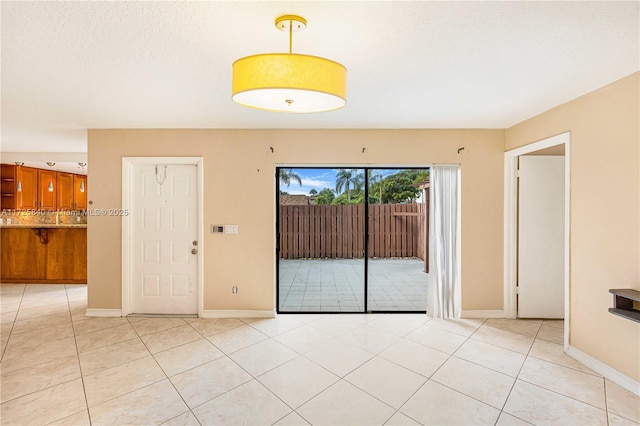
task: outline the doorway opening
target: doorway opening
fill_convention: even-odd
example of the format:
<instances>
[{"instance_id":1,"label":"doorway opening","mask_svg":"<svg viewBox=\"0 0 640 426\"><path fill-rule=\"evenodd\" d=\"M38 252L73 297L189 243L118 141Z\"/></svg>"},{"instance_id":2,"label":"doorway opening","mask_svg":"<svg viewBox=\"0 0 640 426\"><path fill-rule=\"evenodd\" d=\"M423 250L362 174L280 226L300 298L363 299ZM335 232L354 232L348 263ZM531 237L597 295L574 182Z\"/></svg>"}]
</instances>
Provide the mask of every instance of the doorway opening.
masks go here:
<instances>
[{"instance_id":1,"label":"doorway opening","mask_svg":"<svg viewBox=\"0 0 640 426\"><path fill-rule=\"evenodd\" d=\"M505 273L504 304L506 317L564 319L564 336L565 350L568 346L569 328L569 294L570 170L570 133L567 132L505 153Z\"/></svg>"},{"instance_id":2,"label":"doorway opening","mask_svg":"<svg viewBox=\"0 0 640 426\"><path fill-rule=\"evenodd\" d=\"M276 171L277 231L277 310L281 313L301 313L426 312L427 299L429 175L428 168L380 168L278 167Z\"/></svg>"}]
</instances>

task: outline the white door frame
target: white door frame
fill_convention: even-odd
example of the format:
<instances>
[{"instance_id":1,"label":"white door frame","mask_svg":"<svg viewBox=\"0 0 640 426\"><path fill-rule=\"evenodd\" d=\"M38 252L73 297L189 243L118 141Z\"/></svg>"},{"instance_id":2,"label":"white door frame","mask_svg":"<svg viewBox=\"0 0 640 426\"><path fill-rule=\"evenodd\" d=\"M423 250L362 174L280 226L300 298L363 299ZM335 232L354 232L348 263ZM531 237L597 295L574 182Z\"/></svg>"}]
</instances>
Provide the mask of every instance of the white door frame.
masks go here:
<instances>
[{"instance_id":1,"label":"white door frame","mask_svg":"<svg viewBox=\"0 0 640 426\"><path fill-rule=\"evenodd\" d=\"M199 243L197 257L198 262L197 299L198 316L202 316L203 310L203 273L204 257L203 195L204 191L203 178L203 157L122 157L122 209L129 211L132 204L132 195L131 190L133 182L133 170L135 166L143 164L150 165L160 164L165 165L195 165L197 170L197 200L198 204L197 213L197 234ZM130 296L133 268L133 262L131 258L131 250L132 244L131 237L133 221L130 215L122 216L122 317L130 314Z\"/></svg>"},{"instance_id":2,"label":"white door frame","mask_svg":"<svg viewBox=\"0 0 640 426\"><path fill-rule=\"evenodd\" d=\"M565 150L565 182L564 271L564 349L567 350L569 346L570 314L570 255L569 251L570 237L570 132L567 132L505 152L504 175L504 309L506 318L516 318L517 314L516 299L517 273L517 239L518 211L517 206L518 196L517 171L518 157L522 155L550 147L564 144Z\"/></svg>"}]
</instances>

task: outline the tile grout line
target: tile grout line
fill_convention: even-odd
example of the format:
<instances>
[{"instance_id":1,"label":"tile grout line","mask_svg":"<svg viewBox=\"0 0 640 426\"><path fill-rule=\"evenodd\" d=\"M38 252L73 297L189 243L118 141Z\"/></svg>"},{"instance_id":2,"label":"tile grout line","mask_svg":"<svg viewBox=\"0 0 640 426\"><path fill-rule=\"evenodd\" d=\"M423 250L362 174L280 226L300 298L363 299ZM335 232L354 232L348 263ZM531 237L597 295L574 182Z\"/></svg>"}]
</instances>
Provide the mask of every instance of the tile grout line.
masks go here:
<instances>
[{"instance_id":1,"label":"tile grout line","mask_svg":"<svg viewBox=\"0 0 640 426\"><path fill-rule=\"evenodd\" d=\"M288 415L295 411L294 409L289 406L289 405L276 395L268 388L264 384L258 380L258 378L245 369L234 360L225 352L221 349L216 346L213 342L209 342L213 345L225 355L223 356L229 359L229 360L241 369L251 377L251 380L249 380L231 388L220 394L191 408L187 405L191 410L198 408L238 388L251 382L251 381L255 381L264 388L275 397L292 410ZM247 348L256 344L264 342L272 338L267 335L267 339L255 343L247 347ZM200 424L202 424L195 414L194 415ZM242 348L235 351L230 353L233 353L246 348ZM208 339L205 337L206 341ZM294 361L292 360L286 362ZM287 364L285 363L280 365ZM283 418L287 416L285 415ZM247 325L249 324L244 324ZM258 331L260 330L255 330ZM196 368L198 367L193 367ZM278 367L273 367L276 368Z\"/></svg>"},{"instance_id":2,"label":"tile grout line","mask_svg":"<svg viewBox=\"0 0 640 426\"><path fill-rule=\"evenodd\" d=\"M164 374L165 378L159 381L148 385L151 386L161 382L161 381L166 380L169 382L174 390L183 402L188 411L191 412L191 408L184 399L182 395L175 386L166 372L157 360L154 353L150 350L146 343L142 338L138 331L133 325L133 324L129 319L125 317L127 321L134 331L138 337L140 341L144 346L160 370ZM179 327L181 326L172 327L168 329L158 331L157 333ZM189 323L183 320L184 323L188 325L199 334ZM173 417L161 422L165 423L176 417ZM200 424L201 424L200 420L192 413L198 422ZM134 392L140 389L143 389L144 387L131 391ZM165 350L169 350L174 348L168 348ZM151 333L148 335L152 335L156 333ZM184 344L192 343L188 342ZM175 347L183 346L179 345Z\"/></svg>"},{"instance_id":3,"label":"tile grout line","mask_svg":"<svg viewBox=\"0 0 640 426\"><path fill-rule=\"evenodd\" d=\"M608 406L607 395L606 378L602 377L603 382L604 398L605 407L605 411L607 422L607 426L611 425L610 424L609 413Z\"/></svg>"},{"instance_id":4,"label":"tile grout line","mask_svg":"<svg viewBox=\"0 0 640 426\"><path fill-rule=\"evenodd\" d=\"M13 330L19 313L22 305L22 303L26 289L27 285L25 283L23 286L22 292L20 295L20 302L18 302L18 308L16 311L16 315L12 323L11 328L9 332L9 337L7 338L7 342L2 352L2 354L0 354L0 361L4 360L4 356L9 345L10 340L13 334Z\"/></svg>"},{"instance_id":5,"label":"tile grout line","mask_svg":"<svg viewBox=\"0 0 640 426\"><path fill-rule=\"evenodd\" d=\"M188 408L193 412L193 410L230 392L254 380L258 383L268 391L275 397L288 407L294 412L295 410L292 408L276 395L268 388L258 380L259 379L245 369L234 360L225 352L217 346L212 342L205 336L196 329L189 323L192 328L206 340L224 355L222 356L227 358L245 372L249 375L252 379L246 382L239 384L239 385L229 389L226 391L192 408L185 402ZM252 327L248 323L244 323L240 318L239 320L245 324L243 325L249 326L253 329L261 333L268 338L255 343L248 346L244 348L239 349L233 352L230 352L230 354L247 348L252 346L266 341L270 339L275 340L271 337ZM240 326L219 332L221 333L227 331L242 327ZM194 415L198 421L202 426L202 424L195 414ZM202 365L191 368L190 370L200 367ZM210 337L212 337L217 333L213 333L215 334ZM290 360L289 362L294 360ZM180 394L177 390L176 391ZM286 414L289 415L290 413ZM223 357L218 358L219 359Z\"/></svg>"},{"instance_id":6,"label":"tile grout line","mask_svg":"<svg viewBox=\"0 0 640 426\"><path fill-rule=\"evenodd\" d=\"M106 400L99 403L92 407L96 407L108 402L114 400L123 396L128 395L145 388L152 386L161 382L168 379L171 384L171 382L164 371L161 366L157 365L165 376L165 378L152 383L150 383L141 387ZM115 365L111 367L103 369L91 374L92 375L96 373L101 372L114 367L121 366L130 362L136 361L144 358L150 355L158 365L157 361L151 352L146 345L142 340L136 330L132 326L132 328L136 333L137 337L129 339L125 341L114 343L115 344L97 348L96 350L111 346L136 339L140 340L150 354L146 356L136 360L130 361ZM126 317L122 317L127 320L128 324L131 325L131 323ZM89 406L87 401L87 410L90 414ZM162 423L165 423L173 418L171 418ZM182 398L182 397L178 391L178 395ZM189 407L185 402L185 406ZM85 398L86 396L86 390L85 392Z\"/></svg>"},{"instance_id":7,"label":"tile grout line","mask_svg":"<svg viewBox=\"0 0 640 426\"><path fill-rule=\"evenodd\" d=\"M66 285L64 285L65 293L67 301L69 312L68 311L71 321L71 327L73 335L75 350L76 348L76 357L75 359L77 363L80 375L80 379L82 384L83 393L87 416L89 420L89 424L91 425L91 415L89 411L89 407L87 398L83 372L79 357L79 353L77 345L75 330L72 319L71 314L71 305L69 301L69 296L67 290ZM72 415L79 413L81 411L76 412L57 419L50 423L61 420Z\"/></svg>"},{"instance_id":8,"label":"tile grout line","mask_svg":"<svg viewBox=\"0 0 640 426\"><path fill-rule=\"evenodd\" d=\"M46 390L59 385L71 382L79 378L75 378L73 379L67 380L59 383L29 392L2 402L2 404L30 395ZM68 355L70 356L60 358L56 358L51 360L38 363L25 367L5 373L9 375L25 370L52 362L56 361L73 356L74 355ZM57 339L58 341L73 337L75 336L70 336L62 339ZM76 358L77 356L77 347L76 349ZM43 330L41 329L35 330L36 331ZM75 412L70 415L76 414ZM27 283L24 287L26 288ZM50 328L49 326L45 328ZM17 334L22 334L21 332ZM60 420L58 419L53 421ZM79 359L78 364L79 366ZM83 387L84 390L84 384Z\"/></svg>"},{"instance_id":9,"label":"tile grout line","mask_svg":"<svg viewBox=\"0 0 640 426\"><path fill-rule=\"evenodd\" d=\"M539 360L537 357L530 355L531 351L539 333L544 324L544 320L540 326L528 351L524 362L519 371L513 386L512 385L512 390L518 380L523 382L537 387L557 394L573 400L590 406L600 410L603 410L603 409L592 404L578 399L555 390L546 388L535 383L530 382L519 377L526 362L530 357ZM597 377L584 372L568 367L545 360L540 361L552 363L552 364L556 365L594 377ZM606 398L606 385L603 387L605 399L605 407L604 411L607 413L607 420L608 418L608 414ZM505 401L505 405L511 393L510 391L508 396ZM604 379L606 378L602 377L603 381L603 384L605 384Z\"/></svg>"},{"instance_id":10,"label":"tile grout line","mask_svg":"<svg viewBox=\"0 0 640 426\"><path fill-rule=\"evenodd\" d=\"M452 354L448 354L449 356L432 374L431 376L426 378L427 380L415 390L403 404L398 408L393 407L380 399L374 395L370 394L369 392L350 382L346 378L347 376L363 366L363 365L367 363L398 342L396 342L388 346L381 351L376 353L370 358L343 376L336 382L315 396L317 396L321 394L337 383L341 380L353 386L373 398L389 407L394 411L389 418L384 421L383 425L389 422L393 416L400 412L400 411L412 397L430 381L432 376L454 355ZM425 376L401 365L397 364L389 360L385 360L394 364L411 372L420 376L425 377ZM429 323L431 319L420 325L413 330L414 331L423 326ZM415 421L416 420L412 418L403 413L399 413L406 416ZM401 340L406 338L404 337L400 337ZM410 331L407 335L412 333ZM470 336L466 338L468 339Z\"/></svg>"},{"instance_id":11,"label":"tile grout line","mask_svg":"<svg viewBox=\"0 0 640 426\"><path fill-rule=\"evenodd\" d=\"M525 358L516 375L513 383L507 395L500 411L500 415L496 421L497 422L504 411L504 410L514 388L519 379L519 377L526 362L529 357L529 355L542 326L543 322L541 322L528 350L526 354L525 353ZM507 414L514 416L512 414L508 413ZM513 417L520 418L515 416Z\"/></svg>"},{"instance_id":12,"label":"tile grout line","mask_svg":"<svg viewBox=\"0 0 640 426\"><path fill-rule=\"evenodd\" d=\"M78 349L76 345L76 361L78 364L78 370L80 373L80 377L62 382L27 393L3 402L4 403L11 401L49 389L63 384L72 382L79 379L82 381L82 391L85 401L85 409L70 414L66 414L59 418L53 420L46 424L50 424L82 412L85 411L90 423L91 421L89 415L89 407L87 403L86 394L84 386L84 381L82 378L82 372L80 364L80 360L78 357ZM19 369L14 371L24 370L28 368L32 368L38 365L46 364L48 361ZM67 300L67 306L69 307L69 300L65 284L64 285L65 297ZM75 346L75 332L73 336ZM69 315L71 315L70 307L69 309ZM29 284L25 284L25 292L27 285ZM7 374L15 373L13 371ZM73 325L71 328L73 333Z\"/></svg>"},{"instance_id":13,"label":"tile grout line","mask_svg":"<svg viewBox=\"0 0 640 426\"><path fill-rule=\"evenodd\" d=\"M594 377L599 378L604 378L604 376L602 376L596 373L597 374L592 374L588 372L572 367L565 365L552 361L533 355L528 355L526 358L531 357L537 360L546 362L557 366L562 367ZM535 338L534 343L534 345L536 340L540 340Z\"/></svg>"},{"instance_id":14,"label":"tile grout line","mask_svg":"<svg viewBox=\"0 0 640 426\"><path fill-rule=\"evenodd\" d=\"M372 397L395 410L393 414L385 421L385 424L396 414L400 412L400 414L407 415L400 411L405 404L422 388L430 381L432 380L436 383L441 384L431 378L437 373L437 372L447 361L453 357L453 354L447 354L448 358L435 370L430 377L427 377L427 380L414 392L411 395L400 407L401 408L396 409L378 398L367 391L350 382L345 380L346 376L350 374L354 371L361 367L372 359L378 356L383 352L398 342L396 342L381 351L377 353L371 358L363 363L347 374L346 374L340 379L351 385L364 392L368 395ZM393 362L394 361L386 360L392 363L411 372L419 375L425 378L425 376L412 370L400 365ZM417 327L413 331L429 323L432 319L428 320L428 321ZM466 341L470 339L471 335L470 336L466 336L465 340L458 348L462 346ZM449 388L456 392L464 395L471 398L471 397L458 391L454 389ZM406 336L399 339L404 340ZM489 405L480 401L478 401L486 405ZM415 421L416 420L408 416L408 417ZM442 331L447 331L445 330L439 329ZM451 333L454 334L461 336L455 333ZM433 348L429 349L437 350Z\"/></svg>"},{"instance_id":15,"label":"tile grout line","mask_svg":"<svg viewBox=\"0 0 640 426\"><path fill-rule=\"evenodd\" d=\"M301 414L296 411L297 409L292 407L283 400L259 380L260 377L270 372L299 358L303 358L315 364L324 370L339 378L335 382L320 392L314 395L298 407L299 408L321 394L341 381L343 381L357 388L384 404L388 405L374 396L345 380L341 377L330 371L306 357L304 353L299 353L288 346L278 341L273 337L267 335L267 339L261 341L227 354L223 350L222 352L233 362L250 376L258 383L275 397L292 410L292 411L285 416L283 418L294 412L297 414L309 423ZM245 369L229 356L230 354L264 342L270 340L272 340L292 351L296 354L296 357L272 368L264 372L257 376L255 376ZM196 408L209 402L251 381L241 384L207 401L206 401L194 408ZM326 343L339 339L332 335L333 339ZM299 327L280 333L281 334L294 330ZM261 332L260 330L253 328L257 331ZM365 362L366 364L371 358ZM358 368L365 363L355 368ZM306 324L302 324L301 326Z\"/></svg>"},{"instance_id":16,"label":"tile grout line","mask_svg":"<svg viewBox=\"0 0 640 426\"><path fill-rule=\"evenodd\" d=\"M313 349L299 353L276 339L279 336L288 332L293 331L305 325L309 325L310 328L318 331L325 332L316 325L311 324L316 321L321 321L329 315L320 315L319 317L308 322L302 322L291 329L280 332L272 336L265 333L253 326L251 322L246 323L241 319L237 319L244 324L220 332L230 331L243 325L249 325L254 330L266 336L265 340L253 343L245 347L227 353L221 350L210 340L200 332L189 322L183 321L187 324L200 336L215 348L220 350L221 356L218 358L226 357L244 371L264 389L265 389L285 406L292 410L279 420L281 420L294 413L299 416L304 420L307 421L298 411L278 397L272 390L260 381L260 377L272 371L288 364L300 358L307 360L315 365L337 377L338 379L327 387L311 397L306 401L299 405L298 408L302 407L310 401L327 391L337 384L342 381L367 395L372 398L387 406L389 405L372 394L345 379L350 374L360 368L365 364L377 357L382 358L381 354L398 343L404 341L422 345L421 343L406 339L409 335L421 327L427 324L430 320L416 327L404 336L394 333L390 333L398 338L395 342L374 353L366 351L372 356L348 372L340 376L325 368L307 357L310 352L327 344L338 340L347 333L336 336L330 333L331 339L327 342L315 345ZM295 353L295 357L264 372L254 375L245 369L231 358L234 353L255 346L259 343L267 342L269 339L291 350ZM538 336L542 329L544 322L540 324L531 344L529 346L526 354L524 354L524 360L519 369L515 378L507 374L505 374L514 380L503 404L496 422L500 419L505 407L508 401L511 396L517 382L520 381L560 395L580 403L590 405L595 408L602 410L602 408L596 406L564 394L527 381L519 378L523 370L525 363L529 360L539 360L542 362L548 362L561 368L563 367L568 369L592 376L585 372L560 364L533 356L532 353L533 346L537 340L548 342L543 339L538 339ZM488 406L492 406L476 399L466 394L441 383L431 378L453 357L457 359L462 359L455 355L462 346L471 340L478 341L472 337L478 332L482 326L487 325L487 320L484 320L479 327L472 332L471 335L465 336L463 343L458 346L452 354L447 354L445 361L441 363L439 367L435 370L417 390L412 393L400 407L394 411L391 415L384 423L388 423L398 412L405 416L407 415L400 411L415 394L427 384L431 380L454 391L477 401ZM188 412L194 417L199 424L200 422L182 396L177 390L167 373L162 367L155 356L169 350L175 349L193 342L188 342L169 348L163 350L155 354L151 353L131 321L127 319L126 323L130 325L137 336L126 341L131 341L135 338L141 341L148 352L153 358L155 362L163 373L164 377L162 380L146 385L140 388L108 400L109 401L120 397L154 385L167 378L182 400L188 410L183 413L173 417L174 418L184 415ZM76 334L75 323L71 315L72 334L75 344L75 358L78 363L80 372L80 377L82 381L86 409L84 410L91 421L90 412L88 404L87 395L84 381L85 375L80 362L77 340L80 335ZM610 414L608 408L606 378L600 377L603 381L604 395L604 408L608 424ZM197 408L242 386L251 382L251 379L222 393L195 407ZM65 293L67 313L71 314L71 297L70 289L66 284L64 288ZM22 306L28 286L24 285L20 298L18 311L16 311L16 320ZM397 364L392 360L385 360L406 370L414 373L419 376L426 377L421 374L399 364ZM472 361L464 360L470 363L504 375L505 373L493 369L476 363ZM183 326L181 325L158 331L148 334L151 335ZM482 343L502 349L511 351L511 349L501 347L482 341ZM363 322L356 320L358 324L357 328L370 324L368 322ZM79 411L71 414L67 414L61 419L81 413L83 411ZM119 344L124 342L118 342L94 350L99 350L114 345ZM16 322L14 318L9 336L13 335L13 329ZM439 329L455 335L460 335L445 329ZM371 326L377 330L386 332L386 330ZM423 345L431 349L442 353L442 351ZM62 384L62 383L46 387L46 389ZM104 401L97 405L105 404L108 401ZM210 337L212 338L219 333L215 333ZM6 346L2 355L4 356L6 350ZM105 330L111 329L113 327L107 327ZM165 422L171 421L172 419L162 421ZM31 368L34 366L30 366L23 369ZM67 383L76 379L63 382ZM185 371L199 367L197 366ZM19 368L17 371L23 370ZM45 363L35 364L40 365ZM7 340L7 347L9 342ZM515 353L522 353L513 351ZM395 408L388 406L392 409ZM411 419L408 415L407 417ZM290 317L297 318L292 316Z\"/></svg>"},{"instance_id":17,"label":"tile grout line","mask_svg":"<svg viewBox=\"0 0 640 426\"><path fill-rule=\"evenodd\" d=\"M440 367L437 368L425 384L429 381L432 381L453 391L487 406L499 411L498 417L496 419L496 424L499 419L503 411L500 409L476 398L461 391L453 388L446 384L442 383L432 377L452 358L461 359L461 360L469 362L492 371L496 371L480 365L457 357L456 358L455 354L467 341L471 340L472 336L486 323L487 319L484 319L480 326L470 335L466 338L464 342L460 345L458 347L454 353L450 354L446 361L443 362ZM507 376L513 379L513 377L501 372L496 372ZM504 407L508 398L508 395L503 406ZM513 384L517 381L516 377ZM455 332L451 334L456 334Z\"/></svg>"},{"instance_id":18,"label":"tile grout line","mask_svg":"<svg viewBox=\"0 0 640 426\"><path fill-rule=\"evenodd\" d=\"M585 405L587 405L601 411L606 411L604 412L608 411L600 407L598 407L588 402L583 401L576 398L548 388L539 385L522 379L516 379L518 380L529 385L534 386L538 388L564 397ZM513 414L507 413L511 415Z\"/></svg>"}]
</instances>

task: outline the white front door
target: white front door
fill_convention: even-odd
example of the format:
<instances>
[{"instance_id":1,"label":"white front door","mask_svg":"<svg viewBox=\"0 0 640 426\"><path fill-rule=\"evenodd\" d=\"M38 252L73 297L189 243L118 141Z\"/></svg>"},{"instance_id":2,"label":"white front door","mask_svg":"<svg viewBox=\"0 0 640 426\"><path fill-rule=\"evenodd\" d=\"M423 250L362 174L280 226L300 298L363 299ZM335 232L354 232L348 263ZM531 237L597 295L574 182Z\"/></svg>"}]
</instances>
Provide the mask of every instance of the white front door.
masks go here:
<instances>
[{"instance_id":1,"label":"white front door","mask_svg":"<svg viewBox=\"0 0 640 426\"><path fill-rule=\"evenodd\" d=\"M564 318L564 235L565 177L564 166L565 158L561 156L519 156L518 231L518 316L522 318Z\"/></svg>"},{"instance_id":2,"label":"white front door","mask_svg":"<svg viewBox=\"0 0 640 426\"><path fill-rule=\"evenodd\" d=\"M130 314L197 314L198 255L197 226L197 171L195 165L165 165L139 164L134 167L130 215L133 223L133 228L131 233L132 263L133 268L130 298Z\"/></svg>"}]
</instances>

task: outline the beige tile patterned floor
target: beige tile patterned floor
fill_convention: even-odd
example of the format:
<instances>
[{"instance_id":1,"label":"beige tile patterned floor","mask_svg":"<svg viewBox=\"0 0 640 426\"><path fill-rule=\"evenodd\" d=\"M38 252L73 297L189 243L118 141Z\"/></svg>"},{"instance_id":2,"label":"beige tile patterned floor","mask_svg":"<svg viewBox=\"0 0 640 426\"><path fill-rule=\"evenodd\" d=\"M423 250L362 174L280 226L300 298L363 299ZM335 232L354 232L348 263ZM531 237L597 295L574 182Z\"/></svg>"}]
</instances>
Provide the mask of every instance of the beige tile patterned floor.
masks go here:
<instances>
[{"instance_id":1,"label":"beige tile patterned floor","mask_svg":"<svg viewBox=\"0 0 640 426\"><path fill-rule=\"evenodd\" d=\"M436 320L423 315L281 315L275 319L85 318L86 285L1 285L0 424L5 425L130 425L134 424L203 425L277 424L282 425L398 425L441 424L501 425L640 425L640 399L562 353L562 321L508 320Z\"/></svg>"}]
</instances>

